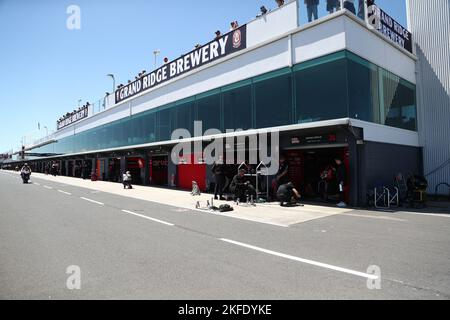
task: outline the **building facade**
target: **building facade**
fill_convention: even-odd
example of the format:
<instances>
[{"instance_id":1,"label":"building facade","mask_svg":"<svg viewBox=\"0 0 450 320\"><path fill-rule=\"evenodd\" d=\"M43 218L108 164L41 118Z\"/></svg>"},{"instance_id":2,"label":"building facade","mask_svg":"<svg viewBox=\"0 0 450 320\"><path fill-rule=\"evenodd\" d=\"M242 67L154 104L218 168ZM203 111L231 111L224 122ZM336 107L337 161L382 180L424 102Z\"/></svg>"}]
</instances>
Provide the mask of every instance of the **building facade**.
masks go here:
<instances>
[{"instance_id":1,"label":"building facade","mask_svg":"<svg viewBox=\"0 0 450 320\"><path fill-rule=\"evenodd\" d=\"M252 147L248 141L240 144L237 137L251 137L263 132L278 131L280 144L277 153L284 156L290 164L289 178L305 194L314 198L318 193L320 174L335 158L341 158L347 167L348 185L346 196L352 205L366 205L368 192L377 186L392 185L393 177L399 173L422 173L422 149L419 141L416 96L416 56L388 39L349 11L342 10L302 26L298 25L299 1L291 1L282 7L272 11L223 36L222 43L210 43L199 49L195 66L195 50L172 64L162 67L127 86L118 89L114 95L107 96L109 108L61 128L44 142L26 148L27 160L39 171L45 171L52 162L57 161L62 175L81 177L94 172L100 179L118 182L124 170L131 170L137 184L189 188L195 179L203 190L210 189L212 180L209 166L202 162L203 154L183 154L184 158L198 160L193 163L177 164L171 161L172 148L178 143L201 140L204 145L216 137L234 138L224 143L224 150L232 149L231 157L236 165L230 167L230 176L236 173L241 159L236 158L236 151L243 148L248 154ZM185 128L191 137L181 139L172 135L173 130ZM194 121L201 121L203 130L200 138L194 129ZM216 129L216 133L207 133L208 129Z\"/></svg>"},{"instance_id":2,"label":"building facade","mask_svg":"<svg viewBox=\"0 0 450 320\"><path fill-rule=\"evenodd\" d=\"M431 0L427 1L413 0L408 0L408 19L409 29L414 33L415 53L417 57L418 106L420 142L424 147L424 171L430 185L429 192L435 192L437 186L442 183L450 183L450 47L450 0ZM439 194L448 194L448 188L443 185L437 190Z\"/></svg>"}]
</instances>

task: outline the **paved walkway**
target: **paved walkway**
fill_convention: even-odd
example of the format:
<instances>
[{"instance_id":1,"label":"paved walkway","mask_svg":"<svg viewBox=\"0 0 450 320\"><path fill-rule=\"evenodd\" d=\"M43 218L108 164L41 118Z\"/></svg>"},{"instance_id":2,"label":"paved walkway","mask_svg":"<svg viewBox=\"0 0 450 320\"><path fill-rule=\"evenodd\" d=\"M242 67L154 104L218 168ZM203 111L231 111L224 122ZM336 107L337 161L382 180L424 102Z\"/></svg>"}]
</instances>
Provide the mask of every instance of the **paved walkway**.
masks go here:
<instances>
[{"instance_id":1,"label":"paved walkway","mask_svg":"<svg viewBox=\"0 0 450 320\"><path fill-rule=\"evenodd\" d=\"M208 214L208 211L195 209L198 200L203 208L208 200L211 201L212 195L208 194L203 194L199 196L192 196L190 192L170 189L141 186L133 186L134 189L128 189L124 190L122 184L102 181L93 181L76 178L61 176L53 177L53 176L37 173L33 173L31 177L31 182L33 182L33 178L37 178L59 183L95 190L157 203L174 206L179 208L200 211ZM214 205L218 207L219 205L227 203L233 207L234 211L222 213L214 212L214 214L284 227L299 223L327 217L334 215L348 213L355 211L352 209L344 209L324 206L306 205L303 207L280 207L278 203L266 203L256 204L256 207L243 204L237 206L232 202L214 200Z\"/></svg>"}]
</instances>

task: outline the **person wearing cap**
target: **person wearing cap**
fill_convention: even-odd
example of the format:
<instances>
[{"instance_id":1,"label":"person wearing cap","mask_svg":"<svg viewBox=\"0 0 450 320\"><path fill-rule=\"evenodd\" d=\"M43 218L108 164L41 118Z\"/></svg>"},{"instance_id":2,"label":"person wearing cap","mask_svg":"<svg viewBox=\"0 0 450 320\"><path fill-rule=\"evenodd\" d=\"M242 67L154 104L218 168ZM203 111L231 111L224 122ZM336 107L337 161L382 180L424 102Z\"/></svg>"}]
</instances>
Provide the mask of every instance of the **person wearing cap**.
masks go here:
<instances>
[{"instance_id":1,"label":"person wearing cap","mask_svg":"<svg viewBox=\"0 0 450 320\"><path fill-rule=\"evenodd\" d=\"M221 33L218 29L215 33L216 37L214 38L217 39L221 37Z\"/></svg>"},{"instance_id":2,"label":"person wearing cap","mask_svg":"<svg viewBox=\"0 0 450 320\"><path fill-rule=\"evenodd\" d=\"M132 189L132 184L131 186L132 179L132 175L131 177L130 171L125 171L127 172L123 174L123 185L125 190L128 186L129 189Z\"/></svg>"}]
</instances>

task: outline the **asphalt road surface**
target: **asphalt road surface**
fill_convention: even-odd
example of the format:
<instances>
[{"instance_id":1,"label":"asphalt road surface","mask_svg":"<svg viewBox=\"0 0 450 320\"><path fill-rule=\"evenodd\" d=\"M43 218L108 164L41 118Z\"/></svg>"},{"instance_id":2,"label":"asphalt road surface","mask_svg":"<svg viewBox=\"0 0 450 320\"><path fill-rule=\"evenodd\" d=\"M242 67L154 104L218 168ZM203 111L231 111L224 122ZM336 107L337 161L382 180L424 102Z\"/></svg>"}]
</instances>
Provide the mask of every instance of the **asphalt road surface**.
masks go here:
<instances>
[{"instance_id":1,"label":"asphalt road surface","mask_svg":"<svg viewBox=\"0 0 450 320\"><path fill-rule=\"evenodd\" d=\"M450 216L401 213L376 213L361 211L311 221L286 228L172 207L33 178L31 184L24 185L18 176L0 171L0 299L245 299L450 299Z\"/></svg>"}]
</instances>

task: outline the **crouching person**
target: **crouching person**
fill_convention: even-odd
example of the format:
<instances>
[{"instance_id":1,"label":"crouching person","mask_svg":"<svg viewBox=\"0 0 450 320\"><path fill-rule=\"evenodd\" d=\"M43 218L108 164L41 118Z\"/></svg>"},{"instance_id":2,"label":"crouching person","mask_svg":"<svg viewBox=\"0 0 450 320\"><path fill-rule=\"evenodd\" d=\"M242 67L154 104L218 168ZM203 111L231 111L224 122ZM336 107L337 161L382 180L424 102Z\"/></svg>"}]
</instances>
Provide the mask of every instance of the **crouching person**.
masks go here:
<instances>
[{"instance_id":1,"label":"crouching person","mask_svg":"<svg viewBox=\"0 0 450 320\"><path fill-rule=\"evenodd\" d=\"M132 177L129 171L127 171L127 172L123 174L123 185L125 190L128 186L129 189L132 189L132 184L131 186L132 178Z\"/></svg>"},{"instance_id":2,"label":"crouching person","mask_svg":"<svg viewBox=\"0 0 450 320\"><path fill-rule=\"evenodd\" d=\"M230 190L234 195L234 199L240 201L240 202L245 201L249 196L249 198L253 196L253 199L257 198L256 197L256 192L255 188L251 185L249 181L245 181L245 170L241 169L237 175L235 175L230 185Z\"/></svg>"},{"instance_id":3,"label":"crouching person","mask_svg":"<svg viewBox=\"0 0 450 320\"><path fill-rule=\"evenodd\" d=\"M295 204L300 200L300 194L295 188L292 182L288 182L288 183L280 185L277 191L277 198L280 202L280 206L287 206Z\"/></svg>"}]
</instances>

